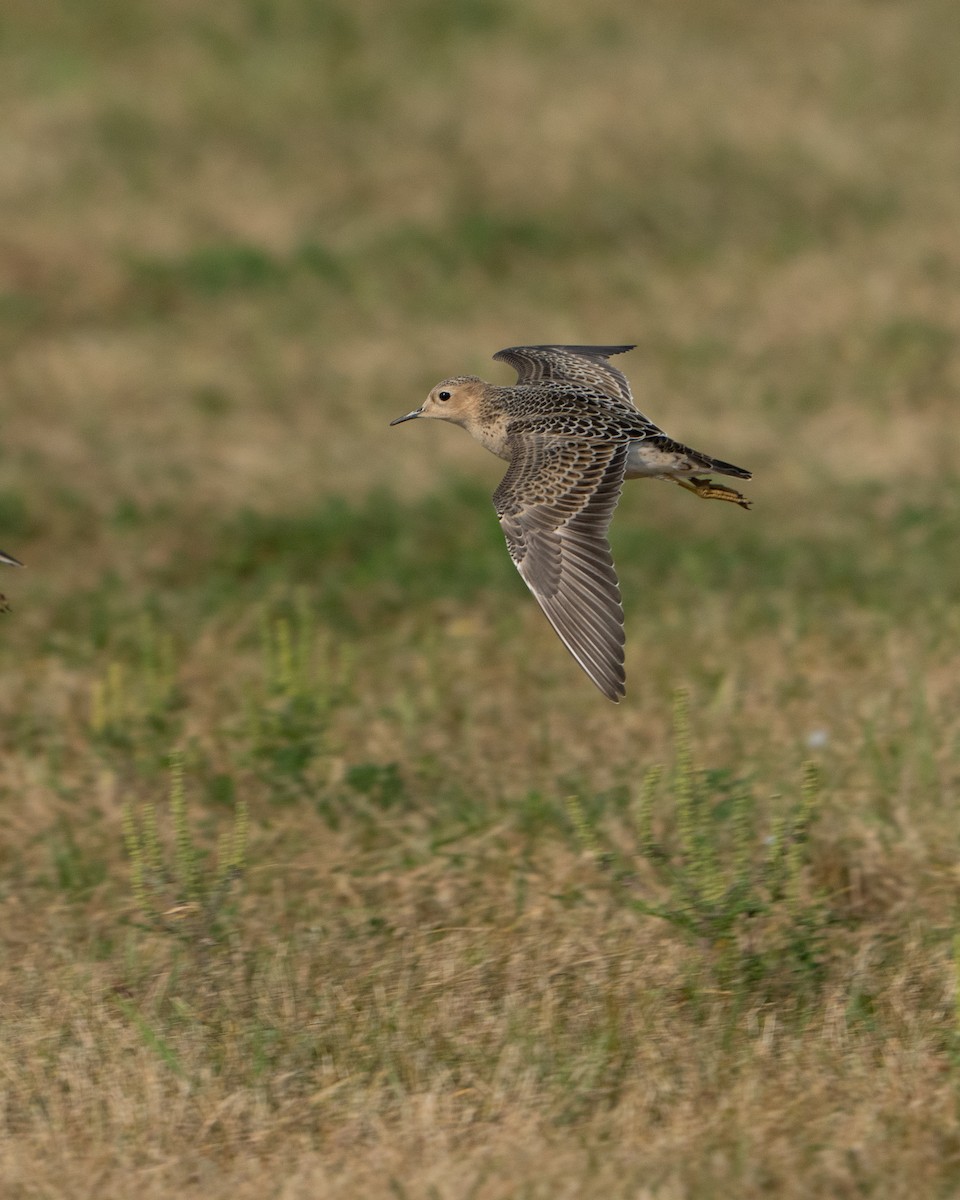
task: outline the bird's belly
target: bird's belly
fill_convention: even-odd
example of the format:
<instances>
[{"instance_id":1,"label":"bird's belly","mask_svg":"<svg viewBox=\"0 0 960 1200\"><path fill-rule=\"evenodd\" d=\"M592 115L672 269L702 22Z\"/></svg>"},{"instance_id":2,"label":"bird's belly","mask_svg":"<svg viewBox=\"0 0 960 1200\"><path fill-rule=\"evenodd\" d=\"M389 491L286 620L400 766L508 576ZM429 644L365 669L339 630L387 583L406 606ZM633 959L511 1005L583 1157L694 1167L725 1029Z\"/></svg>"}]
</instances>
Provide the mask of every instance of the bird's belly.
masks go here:
<instances>
[{"instance_id":1,"label":"bird's belly","mask_svg":"<svg viewBox=\"0 0 960 1200\"><path fill-rule=\"evenodd\" d=\"M689 474L693 466L687 455L655 446L648 441L636 441L630 443L627 459L625 478L653 477L678 473Z\"/></svg>"}]
</instances>

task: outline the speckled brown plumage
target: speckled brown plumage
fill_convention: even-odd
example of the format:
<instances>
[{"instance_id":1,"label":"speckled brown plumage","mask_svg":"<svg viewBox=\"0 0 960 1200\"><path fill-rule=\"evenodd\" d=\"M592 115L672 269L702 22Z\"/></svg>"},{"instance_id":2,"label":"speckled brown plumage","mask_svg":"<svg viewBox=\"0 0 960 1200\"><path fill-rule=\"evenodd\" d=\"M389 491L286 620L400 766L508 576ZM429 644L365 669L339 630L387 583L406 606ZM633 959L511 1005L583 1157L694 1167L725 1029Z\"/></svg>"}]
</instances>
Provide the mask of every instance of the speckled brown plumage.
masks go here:
<instances>
[{"instance_id":1,"label":"speckled brown plumage","mask_svg":"<svg viewBox=\"0 0 960 1200\"><path fill-rule=\"evenodd\" d=\"M738 492L697 475L711 472L749 480L751 472L705 455L671 439L636 408L626 378L608 362L609 356L629 350L629 346L526 346L499 351L494 357L509 363L518 371L518 383L511 387L492 385L475 376L457 376L440 381L420 408L391 423L396 424L418 417L436 417L462 425L487 449L510 463L493 499L510 553L522 576L564 644L599 689L610 699L617 702L625 693L623 609L607 533L625 478L669 478L705 498L724 499L749 508L749 502Z\"/></svg>"},{"instance_id":2,"label":"speckled brown plumage","mask_svg":"<svg viewBox=\"0 0 960 1200\"><path fill-rule=\"evenodd\" d=\"M519 385L539 383L544 381L581 384L618 398L631 405L633 400L628 381L619 369L608 361L609 357L621 354L634 349L633 345L615 346L529 346L511 347L497 352L492 358L510 364L517 372Z\"/></svg>"}]
</instances>

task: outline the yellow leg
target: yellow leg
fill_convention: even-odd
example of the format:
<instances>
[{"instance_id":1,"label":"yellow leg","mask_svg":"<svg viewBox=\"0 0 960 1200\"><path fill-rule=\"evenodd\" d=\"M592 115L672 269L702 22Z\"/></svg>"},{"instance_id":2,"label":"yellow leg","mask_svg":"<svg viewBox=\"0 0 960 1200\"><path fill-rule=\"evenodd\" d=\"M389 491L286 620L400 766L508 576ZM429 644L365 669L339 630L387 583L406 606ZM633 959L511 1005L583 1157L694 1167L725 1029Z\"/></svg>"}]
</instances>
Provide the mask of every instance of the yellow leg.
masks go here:
<instances>
[{"instance_id":1,"label":"yellow leg","mask_svg":"<svg viewBox=\"0 0 960 1200\"><path fill-rule=\"evenodd\" d=\"M710 479L693 477L683 478L672 476L675 482L686 489L705 499L717 499L735 503L746 509L751 508L751 501L735 490L726 486L713 483Z\"/></svg>"}]
</instances>

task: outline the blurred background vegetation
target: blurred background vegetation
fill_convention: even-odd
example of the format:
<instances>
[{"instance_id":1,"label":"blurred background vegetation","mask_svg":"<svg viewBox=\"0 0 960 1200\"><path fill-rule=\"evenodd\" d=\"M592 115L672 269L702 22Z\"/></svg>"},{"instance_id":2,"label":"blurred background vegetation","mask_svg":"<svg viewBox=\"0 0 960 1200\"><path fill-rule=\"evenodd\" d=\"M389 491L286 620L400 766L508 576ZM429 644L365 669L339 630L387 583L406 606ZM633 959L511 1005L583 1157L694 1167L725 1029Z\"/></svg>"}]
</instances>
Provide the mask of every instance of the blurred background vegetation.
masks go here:
<instances>
[{"instance_id":1,"label":"blurred background vegetation","mask_svg":"<svg viewBox=\"0 0 960 1200\"><path fill-rule=\"evenodd\" d=\"M0 545L29 564L1 581L14 611L0 617L3 1183L9 1196L152 1195L417 1196L952 1195L958 1189L956 911L960 735L957 399L960 394L960 26L949 0L599 1L419 0L5 0L0 18ZM388 425L442 377L468 371L508 381L492 352L522 342L637 342L625 364L640 408L679 439L755 470L750 514L647 483L628 487L612 531L627 611L629 698L617 709L600 699L556 640L509 563L489 500L503 467L455 428Z\"/></svg>"}]
</instances>

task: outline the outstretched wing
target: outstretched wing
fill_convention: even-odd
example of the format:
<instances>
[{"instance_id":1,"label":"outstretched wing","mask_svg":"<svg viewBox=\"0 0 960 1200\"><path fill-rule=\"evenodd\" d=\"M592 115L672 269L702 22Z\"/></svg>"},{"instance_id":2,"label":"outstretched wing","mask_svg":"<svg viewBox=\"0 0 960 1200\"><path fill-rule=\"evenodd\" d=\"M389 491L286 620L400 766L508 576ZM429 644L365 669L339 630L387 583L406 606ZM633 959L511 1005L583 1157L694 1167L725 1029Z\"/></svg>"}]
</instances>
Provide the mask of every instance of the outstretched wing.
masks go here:
<instances>
[{"instance_id":1,"label":"outstretched wing","mask_svg":"<svg viewBox=\"0 0 960 1200\"><path fill-rule=\"evenodd\" d=\"M622 372L608 362L609 357L634 349L632 345L610 346L562 346L545 345L512 347L498 351L492 358L509 363L517 372L519 385L536 383L547 380L583 384L598 388L605 393L633 405L633 400L628 382Z\"/></svg>"},{"instance_id":2,"label":"outstretched wing","mask_svg":"<svg viewBox=\"0 0 960 1200\"><path fill-rule=\"evenodd\" d=\"M510 553L523 578L566 647L599 689L616 703L625 694L623 610L607 532L622 487L628 446L583 442L530 434L514 439L510 465L493 498Z\"/></svg>"}]
</instances>

